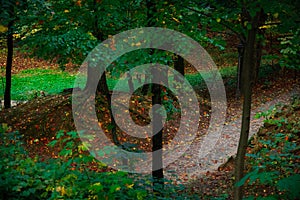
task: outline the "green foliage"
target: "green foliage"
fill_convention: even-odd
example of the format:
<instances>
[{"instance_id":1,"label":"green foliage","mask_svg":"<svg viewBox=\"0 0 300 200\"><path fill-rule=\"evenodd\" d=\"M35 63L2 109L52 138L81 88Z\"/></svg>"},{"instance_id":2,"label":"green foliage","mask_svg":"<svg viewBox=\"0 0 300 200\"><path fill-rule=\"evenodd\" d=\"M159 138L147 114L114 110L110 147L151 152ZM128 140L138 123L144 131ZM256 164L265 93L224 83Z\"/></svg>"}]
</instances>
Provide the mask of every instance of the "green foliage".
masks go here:
<instances>
[{"instance_id":1,"label":"green foliage","mask_svg":"<svg viewBox=\"0 0 300 200\"><path fill-rule=\"evenodd\" d=\"M119 32L139 25L140 21L135 20L133 16L142 18L141 12L135 12L142 8L141 1L127 1L125 2L117 0L113 1L106 0L102 1L96 1L90 0L84 1L73 1L63 0L53 1L35 0L34 2L30 2L20 21L20 32L23 36L21 42L24 48L34 55L51 60L55 57L63 70L66 63L71 62L74 64L81 64L90 51L100 42Z\"/></svg>"},{"instance_id":2,"label":"green foliage","mask_svg":"<svg viewBox=\"0 0 300 200\"><path fill-rule=\"evenodd\" d=\"M269 139L263 139L259 140L257 145L261 147L259 151L251 154L246 154L252 167L249 173L246 174L236 186L240 186L245 184L250 185L258 185L271 187L275 189L276 194L265 197L260 199L298 199L300 196L300 191L296 188L300 183L300 174L294 169L299 169L300 166L299 161L300 157L296 152L300 151L297 145L297 141L299 142L299 134L300 127L296 117L293 122L290 118L281 117L285 113L275 107L264 113L260 113L255 117L265 117L265 123L269 127L273 127L272 132L268 132L266 136ZM290 109L295 109L295 112L299 107L299 99L295 99ZM289 117L294 115L288 115ZM292 112L294 111L288 110Z\"/></svg>"},{"instance_id":3,"label":"green foliage","mask_svg":"<svg viewBox=\"0 0 300 200\"><path fill-rule=\"evenodd\" d=\"M62 131L58 132L55 139L48 145L54 148L60 148L59 157L42 161L37 157L31 158L24 149L22 141L22 136L17 132L10 132L6 124L0 124L0 131L0 199L96 199L179 199L183 198L188 199L194 199L181 191L185 188L181 186L175 186L169 181L165 179L166 185L162 193L163 197L159 197L152 193L152 182L150 177L144 176L139 176L119 171L108 170L106 166L87 153L85 146L80 141L76 132L70 132L66 133ZM95 165L101 172L93 171Z\"/></svg>"},{"instance_id":4,"label":"green foliage","mask_svg":"<svg viewBox=\"0 0 300 200\"><path fill-rule=\"evenodd\" d=\"M270 77L270 75L272 75L279 71L280 69L281 68L277 68L273 66L270 64L263 64L265 65L261 65L259 70L258 77L259 78L263 78ZM276 57L278 57L277 55Z\"/></svg>"},{"instance_id":5,"label":"green foliage","mask_svg":"<svg viewBox=\"0 0 300 200\"><path fill-rule=\"evenodd\" d=\"M266 111L262 112L259 112L255 114L255 118L257 119L263 117L267 120L273 117L275 112L277 111L277 107L273 106L271 106L271 108Z\"/></svg>"},{"instance_id":6,"label":"green foliage","mask_svg":"<svg viewBox=\"0 0 300 200\"><path fill-rule=\"evenodd\" d=\"M300 29L298 29L292 36L281 38L281 42L282 48L280 51L280 52L282 55L282 57L280 61L280 66L283 67L288 67L288 68L300 70Z\"/></svg>"}]
</instances>

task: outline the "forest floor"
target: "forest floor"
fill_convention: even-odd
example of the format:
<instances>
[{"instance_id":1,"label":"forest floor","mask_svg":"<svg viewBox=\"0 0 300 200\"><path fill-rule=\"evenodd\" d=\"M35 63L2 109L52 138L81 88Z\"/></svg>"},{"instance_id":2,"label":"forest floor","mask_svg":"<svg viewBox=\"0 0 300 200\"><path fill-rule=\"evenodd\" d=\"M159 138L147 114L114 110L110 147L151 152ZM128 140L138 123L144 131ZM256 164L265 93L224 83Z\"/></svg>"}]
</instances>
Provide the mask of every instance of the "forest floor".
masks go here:
<instances>
[{"instance_id":1,"label":"forest floor","mask_svg":"<svg viewBox=\"0 0 300 200\"><path fill-rule=\"evenodd\" d=\"M235 105L231 105L228 108L227 118L223 127L222 133L218 137L212 149L207 155L199 157L201 155L199 150L202 145L203 130L200 130L200 132L195 139L184 155L179 158L176 162L168 166L166 170L174 171L182 177L186 177L180 181L188 180L204 174L208 171L213 171L218 170L221 165L227 162L228 159L235 156L237 152L240 131L241 129L242 108L240 100L236 100ZM283 90L275 92L271 96L263 95L254 95L254 100L252 106L250 124L249 138L256 134L263 125L265 119L261 117L257 119L255 115L260 112L266 112L277 105L286 105L290 103L295 96L300 96L300 85L296 83L289 88L284 88ZM266 101L259 100L256 98L265 98ZM254 93L259 94L257 89Z\"/></svg>"},{"instance_id":2,"label":"forest floor","mask_svg":"<svg viewBox=\"0 0 300 200\"><path fill-rule=\"evenodd\" d=\"M241 127L241 121L242 109L240 106L235 112L232 118L227 118L222 132L212 151L205 156L197 159L196 156L199 156L199 147L201 147L201 142L195 138L194 142L185 154L177 162L170 165L167 169L174 171L183 177L176 181L187 183L190 187L190 190L201 194L203 197L208 196L217 197L223 194L232 194L232 190L234 181L234 177L235 157L237 152L239 136ZM248 153L252 153L260 150L266 146L253 145L253 142L257 144L259 135L264 135L263 140L268 141L272 137L264 136L268 133L275 135L278 133L283 133L287 139L289 131L285 130L279 126L280 130L273 131L274 127L266 122L266 118L262 116L260 117L255 116L259 113L270 113L276 111L278 112L276 118L273 116L274 121L279 121L286 117L285 122L299 123L300 115L300 107L299 100L297 105L290 105L294 98L300 98L300 87L299 83L295 83L291 88L287 88L271 96L257 95L258 90L254 92L254 100L252 106L250 124ZM260 196L269 195L277 190L266 187L256 188L245 193ZM251 159L246 159L246 168L249 170L252 166L249 161ZM286 107L293 107L297 106L296 112L292 112ZM268 101L257 101L257 98L266 98ZM300 142L298 137L297 141L293 141L299 146ZM298 174L300 169L295 169ZM234 108L229 106L229 110ZM297 133L299 137L299 129ZM296 155L300 155L298 151ZM292 127L296 129L298 127ZM196 163L192 162L196 160ZM276 167L281 167L280 165Z\"/></svg>"},{"instance_id":3,"label":"forest floor","mask_svg":"<svg viewBox=\"0 0 300 200\"><path fill-rule=\"evenodd\" d=\"M227 108L226 119L222 134L214 147L212 152L203 158L199 158L199 145L201 145L201 139L207 130L209 125L209 121L211 112L209 104L205 100L200 103L200 123L198 131L193 142L185 154L176 161L168 166L165 171L167 178L171 178L171 173L175 173L177 177L178 182L190 185L191 192L195 193L204 193L201 195L208 195L213 196L228 192L229 186L232 186L232 174L234 166L234 162L229 158L236 153L241 121L242 100L236 99L234 90L227 90ZM0 112L0 123L11 126L11 131L17 130L24 135L25 145L31 156L38 156L43 160L57 155L57 152L46 145L53 139L58 130L69 131L75 130L72 114L71 94L62 94L36 98L24 104L19 105L10 109L5 109ZM292 72L288 71L284 73L279 72L269 76L259 81L253 88L253 92L250 135L255 134L263 124L263 119L254 119L253 116L258 112L265 111L279 103L288 104L293 95L300 94L300 78ZM110 121L105 100L101 100L104 105L98 107L100 117L105 121L102 128L107 129ZM164 139L165 143L171 141L174 136L177 125L175 125L176 121L171 120L168 124L170 126ZM139 143L141 149L148 151L151 149L151 141L142 139ZM119 139L124 141L131 141L132 138L126 138L123 133L119 133ZM136 115L148 116L147 113L142 113L141 109L137 109ZM142 118L136 117L138 120ZM139 98L138 96L133 98Z\"/></svg>"}]
</instances>

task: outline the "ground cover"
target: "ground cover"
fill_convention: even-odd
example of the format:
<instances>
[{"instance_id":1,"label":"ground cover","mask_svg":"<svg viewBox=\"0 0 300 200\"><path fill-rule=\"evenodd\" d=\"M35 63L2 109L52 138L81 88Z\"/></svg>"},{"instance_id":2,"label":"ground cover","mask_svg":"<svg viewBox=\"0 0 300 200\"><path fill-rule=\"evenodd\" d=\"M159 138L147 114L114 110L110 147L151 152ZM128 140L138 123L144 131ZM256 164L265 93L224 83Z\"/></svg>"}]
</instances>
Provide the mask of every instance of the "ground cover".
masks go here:
<instances>
[{"instance_id":1,"label":"ground cover","mask_svg":"<svg viewBox=\"0 0 300 200\"><path fill-rule=\"evenodd\" d=\"M56 94L54 95L46 94L46 96L37 96L27 103L1 112L0 117L1 128L9 132L19 131L23 142L22 147L29 153L21 159L35 159L39 162L48 162L49 159L64 159L65 155L70 156L70 149L65 149L57 144L53 146L47 144L59 139L57 135L67 134L75 129L73 123L71 105L71 94ZM221 198L230 198L232 185L227 183L232 183L232 164L226 164L217 172L211 172L207 173L205 178L201 178L194 180L188 178L183 175L177 176L178 179L183 180L188 189L185 193L195 194L199 195L202 191L202 197L213 198L217 196ZM258 83L254 88L253 109L263 103L275 98L290 89L295 85L299 84L299 80L293 71L286 71L285 73L277 72L271 67L267 67L262 70L261 78ZM228 96L228 109L227 118L232 119L237 118L238 112L241 108L241 101L236 99L234 86L235 68L229 68L223 72ZM197 96L201 107L201 120L204 131L207 127L207 120L209 119L210 111L209 99L205 99L205 94ZM99 112L98 116L100 121L102 120L102 127L107 131L109 122L110 123L106 100L102 98L98 100L97 108ZM133 117L137 122L146 123L142 120L147 120L147 111L143 110L142 107L149 106L150 96L145 98L147 104L138 103L133 113ZM119 139L123 142L127 142L136 143L138 148L144 151L150 150L151 146L151 141L138 141L138 143L130 138L126 137L124 133L118 131ZM250 186L249 195L273 195L276 190L267 185L265 190L258 190L259 186ZM67 193L65 188L62 182L62 185L50 185L56 196L74 195L69 188ZM170 141L176 133L172 127L176 127L176 120L170 120L168 123L170 132L166 132L164 142ZM188 74L187 77L195 87L199 84L199 75L192 74ZM93 164L88 166L84 165L93 171L101 170L107 172L113 170L102 166L98 167ZM38 76L34 73L40 71L35 69L25 69L23 76L27 77L26 72L30 72L28 76ZM35 185L27 185L23 188L16 187L14 192L26 191ZM43 69L45 74L52 75L58 73L48 69ZM188 186L191 181L196 181L197 185L201 185L201 187L192 187ZM135 103L140 97L137 92L132 98ZM248 166L249 172L255 164L253 160ZM298 144L299 140L292 137L290 141ZM184 191L176 188L176 192L183 195ZM141 198L148 193L144 191L140 194ZM76 142L76 136L72 134L65 137L75 137ZM295 122L299 115L295 112ZM287 194L283 188L282 195ZM49 190L45 196L52 194ZM2 143L0 147L5 147L6 144ZM75 188L80 187L73 182ZM295 110L288 109L291 113ZM14 139L9 143L15 143ZM21 71L15 75L22 74ZM104 188L98 190L109 190ZM63 183L71 184L68 181ZM57 93L62 90L52 92ZM69 165L64 168L69 169ZM61 88L66 87L62 84ZM5 153L4 157L9 156ZM113 193L119 190L113 190ZM127 190L121 192L129 192ZM294 124L289 126L294 127ZM19 170L20 173L25 173ZM72 176L71 173L67 176ZM85 170L83 168L78 170Z\"/></svg>"}]
</instances>

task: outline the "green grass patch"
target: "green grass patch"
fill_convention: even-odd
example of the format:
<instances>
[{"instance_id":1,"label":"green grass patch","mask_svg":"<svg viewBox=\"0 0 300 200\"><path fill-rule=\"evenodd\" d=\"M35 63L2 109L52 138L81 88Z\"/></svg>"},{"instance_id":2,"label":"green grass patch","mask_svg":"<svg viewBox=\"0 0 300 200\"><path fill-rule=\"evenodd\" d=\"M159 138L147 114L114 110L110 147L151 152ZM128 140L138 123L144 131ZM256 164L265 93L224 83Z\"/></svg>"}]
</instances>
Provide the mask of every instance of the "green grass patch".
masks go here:
<instances>
[{"instance_id":1,"label":"green grass patch","mask_svg":"<svg viewBox=\"0 0 300 200\"><path fill-rule=\"evenodd\" d=\"M14 100L29 100L37 96L39 96L41 91L45 92L47 94L57 94L61 92L66 88L70 88L74 87L74 83L76 76L67 72L63 72L58 70L46 69L31 69L27 70L24 70L19 73L12 76L12 83L11 98ZM194 88L199 89L206 87L204 80L204 77L209 79L212 75L208 72L202 72L204 73L186 74L186 78L189 82ZM223 78L230 78L235 79L236 75L236 67L227 67L219 70ZM110 90L113 90L117 83L121 79L115 79L109 78L107 81ZM3 100L4 94L5 78L1 76L0 97ZM127 79L123 79L124 82L119 89L121 91L125 91L125 92L129 90L127 82ZM85 84L85 79L83 78L80 85L76 85L75 87L79 87L83 88ZM134 86L136 90L138 84L137 80L133 79ZM172 82L175 77L169 76L169 81Z\"/></svg>"},{"instance_id":2,"label":"green grass patch","mask_svg":"<svg viewBox=\"0 0 300 200\"><path fill-rule=\"evenodd\" d=\"M27 70L24 70L17 74L12 76L12 81L11 98L14 100L26 100L31 99L39 95L41 91L43 91L48 94L55 94L61 92L64 88L68 88L72 87L76 76L70 74L66 72L62 72L57 70L41 69L31 69ZM4 92L5 78L2 77L1 83L0 97L3 98Z\"/></svg>"}]
</instances>

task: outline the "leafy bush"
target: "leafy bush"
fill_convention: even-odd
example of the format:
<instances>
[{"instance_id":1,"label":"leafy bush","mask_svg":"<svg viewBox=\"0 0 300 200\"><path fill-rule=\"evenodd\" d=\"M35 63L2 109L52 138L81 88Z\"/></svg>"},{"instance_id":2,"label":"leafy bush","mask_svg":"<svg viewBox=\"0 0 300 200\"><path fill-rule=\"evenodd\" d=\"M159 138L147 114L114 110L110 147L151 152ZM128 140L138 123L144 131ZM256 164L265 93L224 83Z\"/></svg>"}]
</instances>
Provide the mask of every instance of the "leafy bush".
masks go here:
<instances>
[{"instance_id":1,"label":"leafy bush","mask_svg":"<svg viewBox=\"0 0 300 200\"><path fill-rule=\"evenodd\" d=\"M56 134L56 139L49 143L50 146L61 148L58 158L49 159L43 162L36 157L33 158L29 157L22 144L22 136L17 132L9 132L3 123L0 127L0 155L2 159L0 161L0 199L97 199L180 199L182 194L187 198L189 197L182 192L182 186L175 186L167 181L164 190L162 190L162 196L155 196L152 191L152 179L146 176L140 178L136 175L123 172L110 170L104 165L96 160L85 151L85 147L81 144L76 132L65 133L60 131Z\"/></svg>"},{"instance_id":2,"label":"leafy bush","mask_svg":"<svg viewBox=\"0 0 300 200\"><path fill-rule=\"evenodd\" d=\"M255 145L259 147L259 151L247 155L250 165L252 166L250 170L237 185L240 186L245 184L250 185L263 186L271 189L276 192L265 197L260 197L260 199L298 199L300 196L300 192L298 188L300 184L300 177L299 170L300 166L299 161L300 161L299 150L299 135L300 131L299 114L297 117L297 112L299 113L300 106L299 99L295 99L292 105L288 107L283 107L280 111L275 107L264 113L258 113L258 117L263 116L266 118L265 122L265 126L272 128L270 132L264 133L257 133L260 138ZM248 199L255 199L251 195Z\"/></svg>"},{"instance_id":3,"label":"leafy bush","mask_svg":"<svg viewBox=\"0 0 300 200\"><path fill-rule=\"evenodd\" d=\"M300 29L298 29L294 34L293 36L292 36L281 38L281 42L282 48L280 52L282 54L282 58L280 61L280 66L283 67L287 67L293 69L299 70L300 68L300 42L299 37L300 33Z\"/></svg>"}]
</instances>

